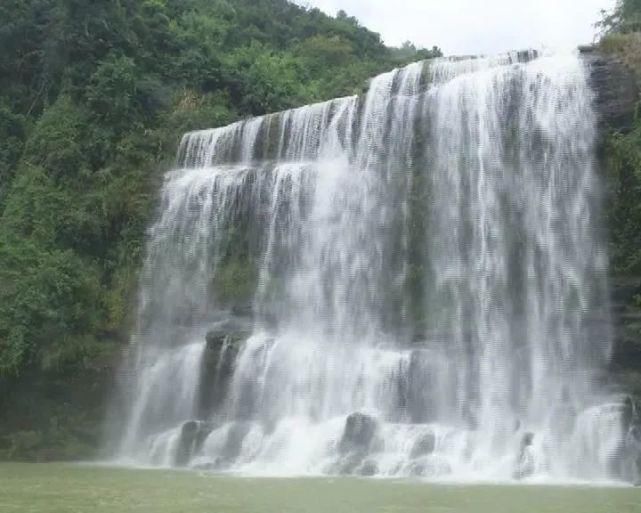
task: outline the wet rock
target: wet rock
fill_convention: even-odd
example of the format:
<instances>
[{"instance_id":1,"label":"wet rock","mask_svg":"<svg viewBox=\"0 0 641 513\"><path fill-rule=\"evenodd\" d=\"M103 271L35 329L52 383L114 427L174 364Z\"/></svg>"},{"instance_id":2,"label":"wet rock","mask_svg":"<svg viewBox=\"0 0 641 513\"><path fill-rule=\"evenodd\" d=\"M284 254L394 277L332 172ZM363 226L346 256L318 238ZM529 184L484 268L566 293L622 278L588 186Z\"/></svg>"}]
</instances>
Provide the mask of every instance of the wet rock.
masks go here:
<instances>
[{"instance_id":1,"label":"wet rock","mask_svg":"<svg viewBox=\"0 0 641 513\"><path fill-rule=\"evenodd\" d=\"M339 446L341 453L356 452L367 452L374 438L377 428L377 422L372 416L357 412L349 415L346 420L343 434Z\"/></svg>"},{"instance_id":2,"label":"wet rock","mask_svg":"<svg viewBox=\"0 0 641 513\"><path fill-rule=\"evenodd\" d=\"M429 391L434 389L435 385L432 378L433 374L432 369L433 363L435 359L434 355L431 351L424 349L416 349L411 352L407 380L407 397L405 401L407 412L412 423L424 423L430 420L430 413L434 411L434 406L432 403L432 397Z\"/></svg>"},{"instance_id":3,"label":"wet rock","mask_svg":"<svg viewBox=\"0 0 641 513\"><path fill-rule=\"evenodd\" d=\"M447 462L439 459L429 458L424 458L424 459L412 462L407 468L409 476L416 477L438 477L451 473L451 467Z\"/></svg>"},{"instance_id":4,"label":"wet rock","mask_svg":"<svg viewBox=\"0 0 641 513\"><path fill-rule=\"evenodd\" d=\"M456 370L452 367L449 356L442 351L424 347L411 350L406 381L405 413L412 424L424 424L439 421L439 410L445 402L456 399L452 393L458 387ZM451 334L440 332L430 332L429 340L438 344L446 344ZM470 428L473 429L474 421L471 415L466 421L470 424Z\"/></svg>"},{"instance_id":5,"label":"wet rock","mask_svg":"<svg viewBox=\"0 0 641 513\"><path fill-rule=\"evenodd\" d=\"M372 449L376 449L376 440L377 422L373 417L359 412L356 412L349 415L346 420L343 434L338 446L341 457L338 462L336 468L339 474L352 474L371 475L378 472L375 462L365 459Z\"/></svg>"},{"instance_id":6,"label":"wet rock","mask_svg":"<svg viewBox=\"0 0 641 513\"><path fill-rule=\"evenodd\" d=\"M227 436L227 439L225 445L221 454L221 458L226 462L230 463L237 459L241 452L244 440L250 430L251 426L249 422L238 422L230 426Z\"/></svg>"},{"instance_id":7,"label":"wet rock","mask_svg":"<svg viewBox=\"0 0 641 513\"><path fill-rule=\"evenodd\" d=\"M610 295L612 306L624 306L632 304L636 295L641 294L641 277L637 276L617 276L612 278L610 286L611 286Z\"/></svg>"},{"instance_id":8,"label":"wet rock","mask_svg":"<svg viewBox=\"0 0 641 513\"><path fill-rule=\"evenodd\" d=\"M434 433L428 432L423 435L417 439L413 446L410 454L410 458L414 459L420 457L431 454L434 450L436 441Z\"/></svg>"},{"instance_id":9,"label":"wet rock","mask_svg":"<svg viewBox=\"0 0 641 513\"><path fill-rule=\"evenodd\" d=\"M634 426L634 422L636 417L636 406L633 400L630 396L626 396L623 401L621 418L622 426L622 431L626 433Z\"/></svg>"},{"instance_id":10,"label":"wet rock","mask_svg":"<svg viewBox=\"0 0 641 513\"><path fill-rule=\"evenodd\" d=\"M239 350L240 345L249 335L244 332L230 332L218 330L212 330L206 334L206 344L204 358L204 363L206 370L221 372L226 375L230 375L233 371L233 365Z\"/></svg>"},{"instance_id":11,"label":"wet rock","mask_svg":"<svg viewBox=\"0 0 641 513\"><path fill-rule=\"evenodd\" d=\"M248 320L248 321L252 319L253 315L253 307L251 303L247 304L237 304L231 307L231 312L235 317L244 318Z\"/></svg>"},{"instance_id":12,"label":"wet rock","mask_svg":"<svg viewBox=\"0 0 641 513\"><path fill-rule=\"evenodd\" d=\"M641 295L641 277L629 277L619 276L612 279L611 292L611 319L614 328L613 352L611 362L612 375L616 383L622 385L624 389L637 396L641 395L641 374L639 370L641 366L641 309L636 302L635 298Z\"/></svg>"},{"instance_id":13,"label":"wet rock","mask_svg":"<svg viewBox=\"0 0 641 513\"><path fill-rule=\"evenodd\" d=\"M409 476L416 477L421 477L426 475L426 463L423 461L419 462L412 462L409 466L407 470Z\"/></svg>"},{"instance_id":14,"label":"wet rock","mask_svg":"<svg viewBox=\"0 0 641 513\"><path fill-rule=\"evenodd\" d=\"M237 344L246 340L251 334L252 330L250 320L240 317L230 317L224 321L217 323L206 334L207 347L212 350L216 350L226 344Z\"/></svg>"},{"instance_id":15,"label":"wet rock","mask_svg":"<svg viewBox=\"0 0 641 513\"><path fill-rule=\"evenodd\" d=\"M191 467L205 470L224 471L229 469L235 464L242 452L245 440L252 427L252 423L242 421L231 423L225 426L218 426L216 432L211 435L214 438L213 445L216 449L212 451L210 446L211 440Z\"/></svg>"},{"instance_id":16,"label":"wet rock","mask_svg":"<svg viewBox=\"0 0 641 513\"><path fill-rule=\"evenodd\" d=\"M348 454L343 457L337 462L335 470L339 474L343 475L347 475L354 474L363 461L364 457L362 453L358 452L354 452Z\"/></svg>"},{"instance_id":17,"label":"wet rock","mask_svg":"<svg viewBox=\"0 0 641 513\"><path fill-rule=\"evenodd\" d=\"M438 459L430 459L426 466L426 471L428 475L434 477L446 475L452 473L452 469L449 463L445 461Z\"/></svg>"},{"instance_id":18,"label":"wet rock","mask_svg":"<svg viewBox=\"0 0 641 513\"><path fill-rule=\"evenodd\" d=\"M601 53L597 52L585 53L583 57L589 66L590 74L590 84L596 96L596 107L603 131L609 127L624 130L630 127L634 119L635 107L638 97L638 87L633 72L615 58Z\"/></svg>"},{"instance_id":19,"label":"wet rock","mask_svg":"<svg viewBox=\"0 0 641 513\"><path fill-rule=\"evenodd\" d=\"M522 437L520 446L522 451L523 450L527 447L531 446L533 442L534 436L534 434L530 432L526 432Z\"/></svg>"},{"instance_id":20,"label":"wet rock","mask_svg":"<svg viewBox=\"0 0 641 513\"><path fill-rule=\"evenodd\" d=\"M624 435L622 440L612 454L610 464L610 472L620 479L633 483L637 483L641 478L641 416L638 405L634 398L626 395L621 406L621 430Z\"/></svg>"},{"instance_id":21,"label":"wet rock","mask_svg":"<svg viewBox=\"0 0 641 513\"><path fill-rule=\"evenodd\" d=\"M176 466L186 466L192 458L200 449L204 441L213 428L211 424L201 421L191 420L186 422L182 425L174 462Z\"/></svg>"},{"instance_id":22,"label":"wet rock","mask_svg":"<svg viewBox=\"0 0 641 513\"><path fill-rule=\"evenodd\" d=\"M211 472L219 469L219 466L216 461L210 462L208 462L198 463L191 466L192 469L197 470Z\"/></svg>"},{"instance_id":23,"label":"wet rock","mask_svg":"<svg viewBox=\"0 0 641 513\"><path fill-rule=\"evenodd\" d=\"M372 476L378 474L378 466L376 462L372 460L367 460L362 463L359 469L359 474L363 476Z\"/></svg>"},{"instance_id":24,"label":"wet rock","mask_svg":"<svg viewBox=\"0 0 641 513\"><path fill-rule=\"evenodd\" d=\"M530 432L525 432L521 438L519 454L515 470L513 474L513 477L518 480L525 478L533 474L534 470L534 459L530 449L534 438L534 434Z\"/></svg>"},{"instance_id":25,"label":"wet rock","mask_svg":"<svg viewBox=\"0 0 641 513\"><path fill-rule=\"evenodd\" d=\"M233 374L235 362L242 344L251 334L251 328L249 323L241 318L234 317L216 324L206 335L206 343L201 370L201 381L199 391L199 408L198 415L203 418L210 418L215 411L222 405L226 396L229 382Z\"/></svg>"}]
</instances>

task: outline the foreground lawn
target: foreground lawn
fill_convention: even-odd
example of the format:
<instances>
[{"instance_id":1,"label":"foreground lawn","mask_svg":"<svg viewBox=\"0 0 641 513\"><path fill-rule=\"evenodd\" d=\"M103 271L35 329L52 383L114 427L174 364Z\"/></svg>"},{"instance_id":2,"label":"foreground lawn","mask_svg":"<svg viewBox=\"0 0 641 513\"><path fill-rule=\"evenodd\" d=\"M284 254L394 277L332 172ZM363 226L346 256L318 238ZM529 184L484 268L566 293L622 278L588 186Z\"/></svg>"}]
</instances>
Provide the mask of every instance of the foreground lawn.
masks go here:
<instances>
[{"instance_id":1,"label":"foreground lawn","mask_svg":"<svg viewBox=\"0 0 641 513\"><path fill-rule=\"evenodd\" d=\"M301 478L297 479L237 478L189 471L145 470L122 469L81 465L0 463L0 513L7 513L171 513L369 513L373 512L396 513L428 512L433 513L611 513L641 512L641 489L634 488L531 486L483 486L443 485L371 479L337 478Z\"/></svg>"}]
</instances>

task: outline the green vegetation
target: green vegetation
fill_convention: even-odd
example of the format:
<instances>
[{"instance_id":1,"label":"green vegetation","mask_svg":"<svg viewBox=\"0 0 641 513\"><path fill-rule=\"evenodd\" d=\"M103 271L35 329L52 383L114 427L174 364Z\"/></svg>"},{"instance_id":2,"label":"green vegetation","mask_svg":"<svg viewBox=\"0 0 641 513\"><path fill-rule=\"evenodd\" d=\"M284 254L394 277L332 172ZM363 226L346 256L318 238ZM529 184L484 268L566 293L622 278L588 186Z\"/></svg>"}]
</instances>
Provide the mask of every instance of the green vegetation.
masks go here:
<instances>
[{"instance_id":1,"label":"green vegetation","mask_svg":"<svg viewBox=\"0 0 641 513\"><path fill-rule=\"evenodd\" d=\"M637 32L641 29L641 0L617 0L616 5L612 12L602 11L602 19L595 25L602 29L604 33L609 35L614 34L621 34Z\"/></svg>"},{"instance_id":2,"label":"green vegetation","mask_svg":"<svg viewBox=\"0 0 641 513\"><path fill-rule=\"evenodd\" d=\"M617 275L641 275L641 118L638 106L628 127L612 127L602 152L609 189L608 214L613 272ZM616 59L631 71L636 78L637 86L641 87L641 0L620 0L612 13L604 13L602 21L598 24L604 32L599 44L599 51Z\"/></svg>"},{"instance_id":3,"label":"green vegetation","mask_svg":"<svg viewBox=\"0 0 641 513\"><path fill-rule=\"evenodd\" d=\"M602 153L608 188L608 227L610 234L610 255L614 274L621 275L641 274L641 184L641 119L636 111L630 126L612 127L605 141ZM612 13L604 12L602 20L597 24L604 32L599 44L599 49L602 53L613 57L630 70L636 77L637 83L641 85L641 0L620 0Z\"/></svg>"},{"instance_id":4,"label":"green vegetation","mask_svg":"<svg viewBox=\"0 0 641 513\"><path fill-rule=\"evenodd\" d=\"M39 459L86 457L97 444L99 414L131 322L132 298L143 249L144 231L153 212L155 194L163 171L172 163L178 139L187 130L223 125L238 119L360 91L368 77L398 65L440 54L439 49L418 49L408 42L399 49L386 48L378 35L359 25L356 19L342 12L335 17L279 0L8 0L0 3L0 181L0 412L0 457ZM229 258L218 276L225 301L249 292L234 285L247 272L239 258Z\"/></svg>"},{"instance_id":5,"label":"green vegetation","mask_svg":"<svg viewBox=\"0 0 641 513\"><path fill-rule=\"evenodd\" d=\"M157 470L138 470L55 464L0 464L0 510L4 513L83 513L90 511L97 513L186 513L206 511L232 513L327 513L371 513L384 512L407 513L433 513L447 511L462 513L601 513L606 512L641 513L641 490L632 487L526 486L436 485L418 481L375 480L344 477L340 479L324 478L240 478L203 473Z\"/></svg>"},{"instance_id":6,"label":"green vegetation","mask_svg":"<svg viewBox=\"0 0 641 513\"><path fill-rule=\"evenodd\" d=\"M614 287L613 301L617 331L612 365L617 379L636 399L637 403L641 402L641 286L641 117L638 104L622 126L610 127L601 150L602 165L607 186L607 211L612 279ZM641 91L641 0L620 0L612 13L605 13L599 24L603 31L599 46L600 52L619 62L631 72L636 81L636 88Z\"/></svg>"}]
</instances>

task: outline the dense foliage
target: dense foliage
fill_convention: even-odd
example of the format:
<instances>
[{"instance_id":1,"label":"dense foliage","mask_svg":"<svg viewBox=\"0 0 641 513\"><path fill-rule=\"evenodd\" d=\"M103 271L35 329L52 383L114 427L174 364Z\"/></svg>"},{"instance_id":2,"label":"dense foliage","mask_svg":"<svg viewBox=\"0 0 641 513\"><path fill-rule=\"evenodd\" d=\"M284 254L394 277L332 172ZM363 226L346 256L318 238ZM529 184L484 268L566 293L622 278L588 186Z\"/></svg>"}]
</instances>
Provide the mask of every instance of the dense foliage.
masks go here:
<instances>
[{"instance_id":1,"label":"dense foliage","mask_svg":"<svg viewBox=\"0 0 641 513\"><path fill-rule=\"evenodd\" d=\"M612 364L613 375L633 397L637 404L641 405L641 120L638 103L624 122L611 127L605 138L601 153L604 174L608 186L607 211L613 291L613 311L616 324L615 343ZM641 91L641 0L620 0L612 13L605 13L599 24L603 32L599 45L600 52L609 56L632 72L637 91Z\"/></svg>"},{"instance_id":2,"label":"dense foliage","mask_svg":"<svg viewBox=\"0 0 641 513\"><path fill-rule=\"evenodd\" d=\"M606 141L603 151L605 167L609 188L608 211L612 266L614 273L620 275L641 275L641 118L637 109L628 123L621 127L614 127ZM641 85L641 0L620 0L612 13L604 13L603 19L599 24L604 33L600 43L600 51L614 56L635 74L637 83Z\"/></svg>"},{"instance_id":3,"label":"dense foliage","mask_svg":"<svg viewBox=\"0 0 641 513\"><path fill-rule=\"evenodd\" d=\"M612 12L602 11L602 19L597 24L604 32L609 34L616 33L629 33L641 30L641 0L618 0Z\"/></svg>"},{"instance_id":4,"label":"dense foliage","mask_svg":"<svg viewBox=\"0 0 641 513\"><path fill-rule=\"evenodd\" d=\"M83 450L68 452L68 435L90 446L93 440L85 421L101 403L95 393L102 391L126 336L146 226L153 211L153 200L161 173L170 164L182 131L226 124L241 117L260 114L360 91L367 77L407 62L441 54L438 49L421 50L408 43L397 49L386 48L378 36L341 11L336 18L280 0L7 0L0 3L0 285L0 411L0 451L10 456L53 457L76 455ZM54 453L42 455L45 443Z\"/></svg>"}]
</instances>

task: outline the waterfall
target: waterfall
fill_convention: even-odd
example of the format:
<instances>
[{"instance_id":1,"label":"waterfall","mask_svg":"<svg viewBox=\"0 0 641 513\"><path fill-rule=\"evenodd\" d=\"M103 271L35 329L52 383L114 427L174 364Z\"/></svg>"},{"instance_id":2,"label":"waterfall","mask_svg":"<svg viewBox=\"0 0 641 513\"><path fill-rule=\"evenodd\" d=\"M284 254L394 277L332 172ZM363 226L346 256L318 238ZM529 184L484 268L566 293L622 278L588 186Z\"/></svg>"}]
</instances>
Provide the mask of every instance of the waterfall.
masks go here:
<instances>
[{"instance_id":1,"label":"waterfall","mask_svg":"<svg viewBox=\"0 0 641 513\"><path fill-rule=\"evenodd\" d=\"M444 59L421 62L373 78L364 97L347 97L184 135L174 169L165 176L157 219L150 228L130 357L125 365L127 403L116 457L140 465L181 465L225 471L272 475L347 474L465 479L631 479L625 459L625 403L603 385L611 346L605 245L599 220L601 197L595 166L596 119L587 65L575 54L543 56L527 52L492 58Z\"/></svg>"}]
</instances>

